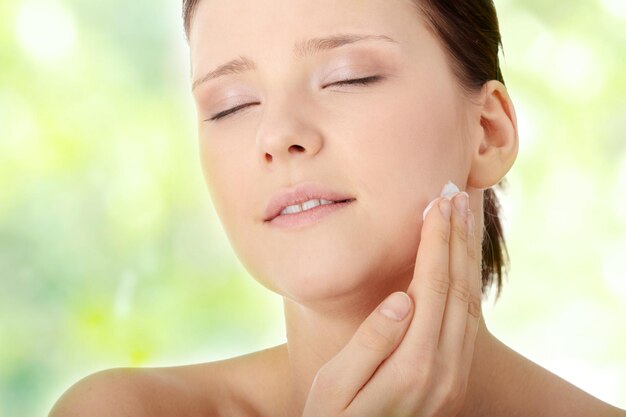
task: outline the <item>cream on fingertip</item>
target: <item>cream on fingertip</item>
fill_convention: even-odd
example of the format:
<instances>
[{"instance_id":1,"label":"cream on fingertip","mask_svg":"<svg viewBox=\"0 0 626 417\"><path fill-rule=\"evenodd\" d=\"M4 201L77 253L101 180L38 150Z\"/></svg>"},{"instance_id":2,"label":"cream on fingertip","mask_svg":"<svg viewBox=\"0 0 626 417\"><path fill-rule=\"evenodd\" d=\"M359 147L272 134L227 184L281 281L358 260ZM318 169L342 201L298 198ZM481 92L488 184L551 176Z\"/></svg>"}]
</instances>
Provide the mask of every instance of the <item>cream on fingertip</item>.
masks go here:
<instances>
[{"instance_id":1,"label":"cream on fingertip","mask_svg":"<svg viewBox=\"0 0 626 417\"><path fill-rule=\"evenodd\" d=\"M449 180L444 186L441 192L439 197L436 198L431 201L426 208L423 213L423 221L425 221L426 216L429 211L435 203L440 197L448 198L448 199L456 193L460 192L459 188L451 181Z\"/></svg>"},{"instance_id":2,"label":"cream on fingertip","mask_svg":"<svg viewBox=\"0 0 626 417\"><path fill-rule=\"evenodd\" d=\"M450 197L454 195L455 193L459 193L461 191L460 190L452 181L448 181L448 182L443 188L441 193L441 197L444 197L450 199Z\"/></svg>"}]
</instances>

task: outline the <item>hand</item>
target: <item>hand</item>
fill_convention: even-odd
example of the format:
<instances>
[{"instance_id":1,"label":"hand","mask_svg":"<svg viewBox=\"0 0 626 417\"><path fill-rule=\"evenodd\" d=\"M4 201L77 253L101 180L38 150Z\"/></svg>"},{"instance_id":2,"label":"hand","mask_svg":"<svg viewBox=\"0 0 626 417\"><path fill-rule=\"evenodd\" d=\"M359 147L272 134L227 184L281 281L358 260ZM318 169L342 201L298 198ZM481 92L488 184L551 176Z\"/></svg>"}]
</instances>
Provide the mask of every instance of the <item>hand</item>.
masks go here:
<instances>
[{"instance_id":1,"label":"hand","mask_svg":"<svg viewBox=\"0 0 626 417\"><path fill-rule=\"evenodd\" d=\"M303 417L357 416L362 417L440 417L455 416L463 406L481 312L480 272L474 246L473 213L466 208L463 215L456 207L461 192L449 197L439 197L431 203L423 225L413 278L406 293L398 292L392 294L365 320L345 347L319 370L312 384L304 409ZM399 312L399 321L388 317L383 312Z\"/></svg>"}]
</instances>

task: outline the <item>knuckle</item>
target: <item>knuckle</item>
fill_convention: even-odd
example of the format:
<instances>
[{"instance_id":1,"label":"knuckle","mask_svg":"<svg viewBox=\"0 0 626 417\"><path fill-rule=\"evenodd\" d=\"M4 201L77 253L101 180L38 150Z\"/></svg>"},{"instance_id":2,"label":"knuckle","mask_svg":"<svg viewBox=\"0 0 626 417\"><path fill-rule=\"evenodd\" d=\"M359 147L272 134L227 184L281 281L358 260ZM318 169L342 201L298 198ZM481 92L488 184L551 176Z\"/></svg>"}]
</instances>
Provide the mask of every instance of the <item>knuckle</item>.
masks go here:
<instances>
[{"instance_id":1,"label":"knuckle","mask_svg":"<svg viewBox=\"0 0 626 417\"><path fill-rule=\"evenodd\" d=\"M448 277L447 271L437 270L431 270L428 276L428 284L431 290L435 293L441 295L447 295L450 287L450 283Z\"/></svg>"},{"instance_id":2,"label":"knuckle","mask_svg":"<svg viewBox=\"0 0 626 417\"><path fill-rule=\"evenodd\" d=\"M408 388L414 386L415 382L415 378L414 373L415 373L415 369L403 363L402 364L397 361L391 362L393 365L393 372L394 378L397 382L396 386L404 388Z\"/></svg>"},{"instance_id":3,"label":"knuckle","mask_svg":"<svg viewBox=\"0 0 626 417\"><path fill-rule=\"evenodd\" d=\"M454 222L452 226L453 230L453 232L457 237L460 240L464 243L467 243L467 227L465 223L466 222Z\"/></svg>"},{"instance_id":4,"label":"knuckle","mask_svg":"<svg viewBox=\"0 0 626 417\"><path fill-rule=\"evenodd\" d=\"M394 343L394 338L390 335L381 330L378 326L369 325L362 328L357 334L357 341L359 345L371 351L379 353L386 353Z\"/></svg>"},{"instance_id":5,"label":"knuckle","mask_svg":"<svg viewBox=\"0 0 626 417\"><path fill-rule=\"evenodd\" d=\"M418 365L407 366L403 367L398 367L398 372L400 380L402 381L405 387L412 391L422 392L427 392L431 389L435 375L434 363L428 359L421 361L420 360Z\"/></svg>"},{"instance_id":6,"label":"knuckle","mask_svg":"<svg viewBox=\"0 0 626 417\"><path fill-rule=\"evenodd\" d=\"M469 302L471 298L471 292L468 283L464 280L454 280L450 285L450 290L454 296L460 300L465 303Z\"/></svg>"},{"instance_id":7,"label":"knuckle","mask_svg":"<svg viewBox=\"0 0 626 417\"><path fill-rule=\"evenodd\" d=\"M470 295L468 303L468 312L474 317L479 319L482 314L482 303L480 298L470 293Z\"/></svg>"}]
</instances>

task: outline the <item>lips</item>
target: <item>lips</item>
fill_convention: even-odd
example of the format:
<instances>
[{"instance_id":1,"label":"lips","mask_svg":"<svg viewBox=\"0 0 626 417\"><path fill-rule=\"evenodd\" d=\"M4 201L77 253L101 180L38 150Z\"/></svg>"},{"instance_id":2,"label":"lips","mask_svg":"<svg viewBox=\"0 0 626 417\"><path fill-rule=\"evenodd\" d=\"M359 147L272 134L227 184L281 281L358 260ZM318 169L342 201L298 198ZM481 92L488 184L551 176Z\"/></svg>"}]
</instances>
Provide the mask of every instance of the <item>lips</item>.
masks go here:
<instances>
[{"instance_id":1,"label":"lips","mask_svg":"<svg viewBox=\"0 0 626 417\"><path fill-rule=\"evenodd\" d=\"M354 198L346 193L334 190L317 183L305 183L295 187L287 188L280 191L273 196L267 206L265 212L264 221L267 222L272 220L279 215L284 208L291 205L301 204L312 199L323 199L335 202L347 200L354 200Z\"/></svg>"}]
</instances>

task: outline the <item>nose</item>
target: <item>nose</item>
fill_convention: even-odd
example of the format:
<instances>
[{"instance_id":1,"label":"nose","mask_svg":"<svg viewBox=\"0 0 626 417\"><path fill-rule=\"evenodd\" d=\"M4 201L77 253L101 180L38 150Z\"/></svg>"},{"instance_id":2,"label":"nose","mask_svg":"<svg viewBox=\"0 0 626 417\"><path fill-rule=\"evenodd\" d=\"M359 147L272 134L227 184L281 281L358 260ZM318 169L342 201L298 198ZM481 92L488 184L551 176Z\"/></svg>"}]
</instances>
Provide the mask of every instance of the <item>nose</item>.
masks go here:
<instances>
[{"instance_id":1,"label":"nose","mask_svg":"<svg viewBox=\"0 0 626 417\"><path fill-rule=\"evenodd\" d=\"M320 132L314 126L311 113L306 114L302 107L284 105L279 107L275 106L271 108L267 106L257 131L257 148L263 163L268 166L282 163L287 164L295 157L302 158L311 158L320 152L323 142Z\"/></svg>"}]
</instances>

